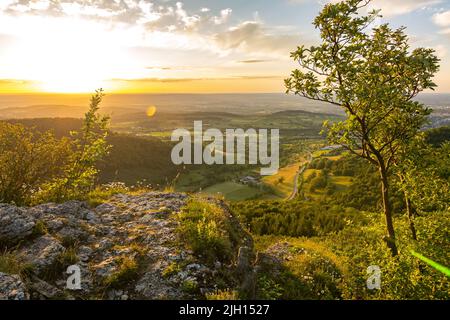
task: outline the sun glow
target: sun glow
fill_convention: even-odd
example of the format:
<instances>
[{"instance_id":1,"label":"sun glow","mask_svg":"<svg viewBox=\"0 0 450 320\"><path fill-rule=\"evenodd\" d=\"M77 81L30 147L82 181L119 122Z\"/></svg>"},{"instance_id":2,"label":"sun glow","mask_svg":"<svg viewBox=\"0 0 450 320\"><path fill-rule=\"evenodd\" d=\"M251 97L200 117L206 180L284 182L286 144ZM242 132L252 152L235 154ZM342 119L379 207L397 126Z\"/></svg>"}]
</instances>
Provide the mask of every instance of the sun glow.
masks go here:
<instances>
[{"instance_id":1,"label":"sun glow","mask_svg":"<svg viewBox=\"0 0 450 320\"><path fill-rule=\"evenodd\" d=\"M0 66L3 74L12 79L26 79L36 84L37 90L45 92L72 93L91 92L100 87L110 90L116 89L109 79L139 75L140 67L127 56L125 50L121 45L121 37L127 37L123 32L112 32L103 25L95 22L71 18L46 18L34 16L26 16L19 19L6 18L0 21L0 29L13 30L14 41L8 49L0 53L0 56L5 63Z\"/></svg>"}]
</instances>

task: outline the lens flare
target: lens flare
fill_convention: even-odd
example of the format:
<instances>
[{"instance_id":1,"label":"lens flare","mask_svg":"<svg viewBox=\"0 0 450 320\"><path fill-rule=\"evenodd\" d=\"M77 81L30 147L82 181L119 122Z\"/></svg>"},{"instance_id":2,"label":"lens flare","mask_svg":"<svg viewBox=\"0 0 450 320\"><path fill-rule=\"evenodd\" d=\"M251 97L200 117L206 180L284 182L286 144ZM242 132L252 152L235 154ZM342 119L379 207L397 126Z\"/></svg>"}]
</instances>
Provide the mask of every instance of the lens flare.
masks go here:
<instances>
[{"instance_id":1,"label":"lens flare","mask_svg":"<svg viewBox=\"0 0 450 320\"><path fill-rule=\"evenodd\" d=\"M156 107L154 106L149 106L147 109L146 113L148 117L153 117L155 115L156 111Z\"/></svg>"},{"instance_id":2,"label":"lens flare","mask_svg":"<svg viewBox=\"0 0 450 320\"><path fill-rule=\"evenodd\" d=\"M444 274L448 277L450 277L450 269L428 258L416 252L411 250L411 254L424 262L430 266Z\"/></svg>"}]
</instances>

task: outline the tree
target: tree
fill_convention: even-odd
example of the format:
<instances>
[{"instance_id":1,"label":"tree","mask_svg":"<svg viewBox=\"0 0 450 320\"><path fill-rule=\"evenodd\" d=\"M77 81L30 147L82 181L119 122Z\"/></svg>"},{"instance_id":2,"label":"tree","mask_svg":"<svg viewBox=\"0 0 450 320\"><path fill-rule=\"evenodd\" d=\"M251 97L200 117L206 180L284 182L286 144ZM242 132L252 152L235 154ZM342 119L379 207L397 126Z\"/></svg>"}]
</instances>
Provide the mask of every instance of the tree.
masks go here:
<instances>
[{"instance_id":1,"label":"tree","mask_svg":"<svg viewBox=\"0 0 450 320\"><path fill-rule=\"evenodd\" d=\"M422 212L441 210L448 210L450 201L450 142L447 141L438 147L434 147L426 142L424 135L418 135L411 143L404 148L402 154L395 162L395 172L398 178L397 181L398 188L403 192L406 206L406 211L408 216L412 238L417 241L416 230L414 220L418 210Z\"/></svg>"},{"instance_id":2,"label":"tree","mask_svg":"<svg viewBox=\"0 0 450 320\"><path fill-rule=\"evenodd\" d=\"M72 140L72 153L69 162L63 169L63 174L57 177L43 186L43 190L41 195L44 199L59 202L84 197L92 188L95 182L95 179L99 171L96 166L98 162L104 158L108 153L111 147L106 140L108 133L109 117L103 116L98 113L104 94L101 88L91 97L89 109L84 118L81 130L71 132Z\"/></svg>"},{"instance_id":3,"label":"tree","mask_svg":"<svg viewBox=\"0 0 450 320\"><path fill-rule=\"evenodd\" d=\"M106 140L108 132L108 118L98 115L99 106L104 93L100 90L92 97L89 110L85 115L81 130L72 132L70 137L64 137L58 140L51 131L41 132L35 128L31 128L18 124L0 121L0 202L13 203L20 205L26 205L49 201L62 201L73 198L83 198L93 185L98 171L96 164L107 154L110 147Z\"/></svg>"},{"instance_id":4,"label":"tree","mask_svg":"<svg viewBox=\"0 0 450 320\"><path fill-rule=\"evenodd\" d=\"M346 120L331 124L324 123L331 144L340 144L348 150L367 160L378 169L381 180L381 191L387 231L386 242L394 257L399 253L396 246L391 204L389 200L389 177L393 163L401 147L415 137L431 112L421 104L413 100L421 91L436 87L432 80L439 67L439 60L432 49L419 48L410 50L404 27L392 30L387 23L368 29L379 15L379 11L372 11L365 15L360 14L361 10L369 4L370 0L348 0L326 5L314 21L314 26L320 31L321 45L308 47L300 46L290 56L300 64L301 69L294 70L285 82L287 93L292 93L313 100L325 102L341 107L346 112Z\"/></svg>"}]
</instances>

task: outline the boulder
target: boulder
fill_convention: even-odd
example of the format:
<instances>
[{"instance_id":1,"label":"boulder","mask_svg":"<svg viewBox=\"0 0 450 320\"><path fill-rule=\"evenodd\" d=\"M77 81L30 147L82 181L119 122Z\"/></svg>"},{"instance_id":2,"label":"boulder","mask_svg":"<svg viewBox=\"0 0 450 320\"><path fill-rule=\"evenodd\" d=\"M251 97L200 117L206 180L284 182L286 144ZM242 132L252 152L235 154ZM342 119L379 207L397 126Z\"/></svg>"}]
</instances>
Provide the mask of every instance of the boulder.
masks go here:
<instances>
[{"instance_id":1,"label":"boulder","mask_svg":"<svg viewBox=\"0 0 450 320\"><path fill-rule=\"evenodd\" d=\"M27 210L24 208L19 208L15 206L6 204L0 204L0 245L2 244L6 246L15 244L32 234L35 224L35 220L31 215L27 214Z\"/></svg>"},{"instance_id":2,"label":"boulder","mask_svg":"<svg viewBox=\"0 0 450 320\"><path fill-rule=\"evenodd\" d=\"M26 290L25 286L18 275L11 275L4 273L0 272L0 300L29 300L29 295Z\"/></svg>"},{"instance_id":3,"label":"boulder","mask_svg":"<svg viewBox=\"0 0 450 320\"><path fill-rule=\"evenodd\" d=\"M33 243L20 251L19 250L19 255L24 263L30 264L36 274L40 274L53 264L59 256L64 250L64 248L53 236L45 235L33 241Z\"/></svg>"}]
</instances>

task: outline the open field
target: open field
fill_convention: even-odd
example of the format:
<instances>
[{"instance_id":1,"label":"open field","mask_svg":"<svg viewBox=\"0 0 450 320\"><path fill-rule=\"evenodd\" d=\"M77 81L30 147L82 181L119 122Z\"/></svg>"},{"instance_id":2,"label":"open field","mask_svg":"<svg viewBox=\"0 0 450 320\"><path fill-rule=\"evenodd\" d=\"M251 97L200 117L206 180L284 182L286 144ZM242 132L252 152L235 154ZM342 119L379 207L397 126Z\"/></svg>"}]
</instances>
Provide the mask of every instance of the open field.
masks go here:
<instances>
[{"instance_id":1,"label":"open field","mask_svg":"<svg viewBox=\"0 0 450 320\"><path fill-rule=\"evenodd\" d=\"M299 169L303 162L298 162L283 168L280 168L278 174L271 176L264 177L262 180L265 184L269 185L276 193L276 195L282 198L286 198L290 196L293 190L294 186L294 181L296 176Z\"/></svg>"},{"instance_id":2,"label":"open field","mask_svg":"<svg viewBox=\"0 0 450 320\"><path fill-rule=\"evenodd\" d=\"M224 182L209 187L201 191L201 193L211 195L217 195L222 196L226 199L230 201L236 201L247 200L251 199L258 198L264 195L264 192L255 187L252 187L238 183L234 182Z\"/></svg>"}]
</instances>

